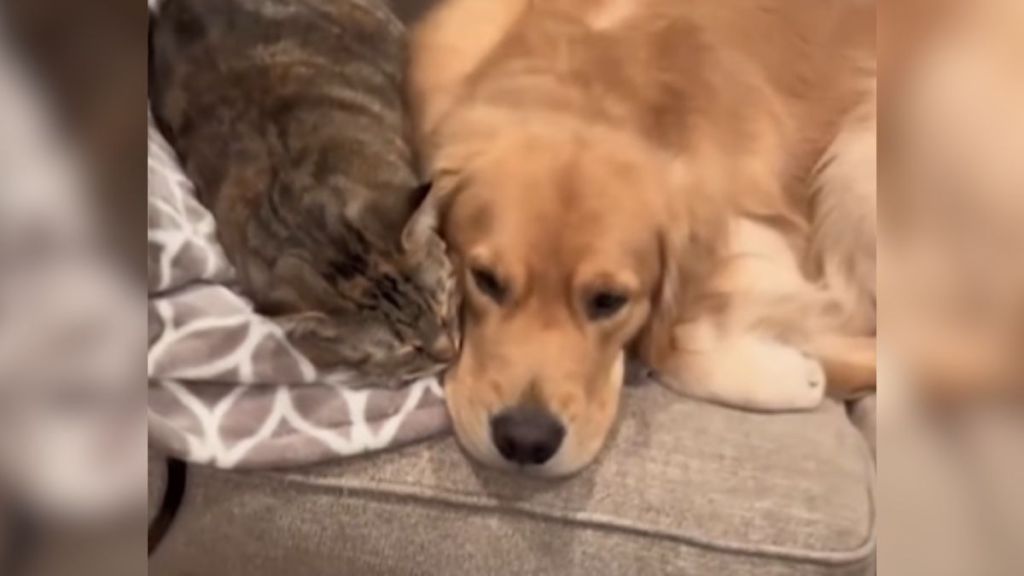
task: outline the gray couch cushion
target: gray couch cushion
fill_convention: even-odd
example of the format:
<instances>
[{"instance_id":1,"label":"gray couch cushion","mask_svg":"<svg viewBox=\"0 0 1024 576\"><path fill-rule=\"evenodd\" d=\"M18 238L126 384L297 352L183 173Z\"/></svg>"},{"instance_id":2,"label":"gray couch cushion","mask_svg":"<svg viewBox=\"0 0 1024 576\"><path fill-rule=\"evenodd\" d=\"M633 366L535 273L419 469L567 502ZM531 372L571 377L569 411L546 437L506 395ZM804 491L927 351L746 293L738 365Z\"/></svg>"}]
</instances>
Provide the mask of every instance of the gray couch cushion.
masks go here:
<instances>
[{"instance_id":1,"label":"gray couch cushion","mask_svg":"<svg viewBox=\"0 0 1024 576\"><path fill-rule=\"evenodd\" d=\"M150 575L412 575L480 575L755 574L867 574L873 552L873 463L864 441L839 404L829 403L815 413L778 415L751 414L685 400L655 385L626 389L622 416L610 444L598 462L573 479L554 483L482 470L468 461L449 438L370 458L299 471L268 473L227 473L194 467L181 516L150 564Z\"/></svg>"}]
</instances>

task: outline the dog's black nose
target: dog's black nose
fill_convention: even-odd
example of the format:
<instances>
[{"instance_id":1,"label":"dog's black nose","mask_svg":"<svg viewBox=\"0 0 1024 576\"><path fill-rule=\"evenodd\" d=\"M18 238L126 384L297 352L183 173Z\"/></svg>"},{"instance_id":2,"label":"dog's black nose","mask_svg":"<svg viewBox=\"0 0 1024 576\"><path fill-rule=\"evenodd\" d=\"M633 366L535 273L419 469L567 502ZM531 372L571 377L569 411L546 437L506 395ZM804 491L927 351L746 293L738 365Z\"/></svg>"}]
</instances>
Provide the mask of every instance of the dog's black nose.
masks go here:
<instances>
[{"instance_id":1,"label":"dog's black nose","mask_svg":"<svg viewBox=\"0 0 1024 576\"><path fill-rule=\"evenodd\" d=\"M561 423L550 413L541 409L530 407L517 407L503 411L491 419L492 436L496 447L503 457L512 462L523 465L531 464L538 465L545 463L558 451L565 435L565 430Z\"/></svg>"}]
</instances>

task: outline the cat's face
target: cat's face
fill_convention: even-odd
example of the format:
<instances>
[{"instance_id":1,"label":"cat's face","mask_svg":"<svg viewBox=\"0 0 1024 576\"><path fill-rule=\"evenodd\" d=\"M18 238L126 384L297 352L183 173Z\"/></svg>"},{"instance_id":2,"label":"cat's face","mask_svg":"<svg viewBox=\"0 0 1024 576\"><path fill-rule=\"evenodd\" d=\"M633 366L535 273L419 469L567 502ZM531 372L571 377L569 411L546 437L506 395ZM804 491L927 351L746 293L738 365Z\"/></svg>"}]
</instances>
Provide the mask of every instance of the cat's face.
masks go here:
<instances>
[{"instance_id":1,"label":"cat's face","mask_svg":"<svg viewBox=\"0 0 1024 576\"><path fill-rule=\"evenodd\" d=\"M436 236L400 253L369 253L340 261L315 263L306 258L281 258L274 271L279 286L287 286L287 309L276 308L275 319L284 329L290 342L320 369L325 371L351 369L366 377L385 383L408 380L438 372L455 358L458 342L458 298L455 279L444 245Z\"/></svg>"}]
</instances>

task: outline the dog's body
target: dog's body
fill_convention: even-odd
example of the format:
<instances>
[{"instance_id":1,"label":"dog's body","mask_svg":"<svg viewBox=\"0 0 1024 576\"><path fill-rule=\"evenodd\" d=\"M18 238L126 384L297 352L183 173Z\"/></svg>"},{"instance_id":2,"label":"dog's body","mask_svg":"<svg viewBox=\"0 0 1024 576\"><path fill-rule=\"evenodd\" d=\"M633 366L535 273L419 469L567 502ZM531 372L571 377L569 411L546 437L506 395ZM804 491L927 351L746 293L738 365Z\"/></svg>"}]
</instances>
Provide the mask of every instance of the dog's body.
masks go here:
<instances>
[{"instance_id":1,"label":"dog's body","mask_svg":"<svg viewBox=\"0 0 1024 576\"><path fill-rule=\"evenodd\" d=\"M624 352L633 352L667 384L687 394L746 408L772 410L811 408L820 402L826 385L843 395L874 386L874 3L835 1L502 0L449 0L431 13L414 35L411 86L421 147L436 190L421 221L439 224L462 271L467 295L462 356L447 377L449 403L460 439L475 457L494 463L512 462L549 474L569 473L590 462L602 444L616 413Z\"/></svg>"}]
</instances>

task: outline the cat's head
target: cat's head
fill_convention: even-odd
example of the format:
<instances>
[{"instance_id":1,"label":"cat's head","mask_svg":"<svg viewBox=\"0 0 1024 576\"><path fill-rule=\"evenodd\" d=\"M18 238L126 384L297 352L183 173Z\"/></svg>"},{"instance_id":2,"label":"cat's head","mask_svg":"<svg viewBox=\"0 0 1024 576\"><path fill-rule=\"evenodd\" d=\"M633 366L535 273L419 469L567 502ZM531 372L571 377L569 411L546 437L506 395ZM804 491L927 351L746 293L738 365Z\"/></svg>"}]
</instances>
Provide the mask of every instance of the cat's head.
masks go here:
<instances>
[{"instance_id":1,"label":"cat's head","mask_svg":"<svg viewBox=\"0 0 1024 576\"><path fill-rule=\"evenodd\" d=\"M322 370L353 369L362 376L383 381L407 380L438 372L454 360L458 350L459 302L455 275L443 241L435 234L403 234L398 244L382 244L358 233L346 241L347 246L328 251L309 249L282 255L275 263L271 273L274 285L272 304L267 307L292 344ZM425 197L426 189L415 193Z\"/></svg>"}]
</instances>

